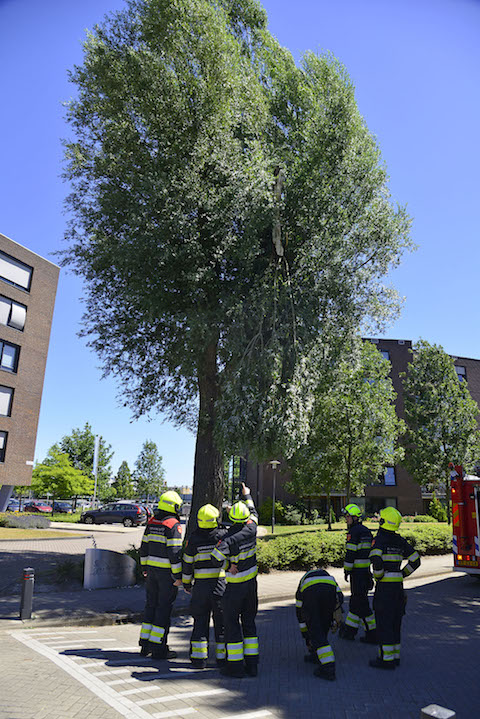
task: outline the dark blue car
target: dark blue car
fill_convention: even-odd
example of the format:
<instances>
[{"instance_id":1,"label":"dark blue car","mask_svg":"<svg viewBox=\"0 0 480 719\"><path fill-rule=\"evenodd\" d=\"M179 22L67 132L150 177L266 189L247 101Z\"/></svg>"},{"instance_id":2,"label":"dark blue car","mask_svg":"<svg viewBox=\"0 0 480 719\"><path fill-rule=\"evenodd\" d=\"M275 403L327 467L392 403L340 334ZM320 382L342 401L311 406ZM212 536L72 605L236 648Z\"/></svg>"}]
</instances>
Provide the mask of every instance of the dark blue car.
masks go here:
<instances>
[{"instance_id":1,"label":"dark blue car","mask_svg":"<svg viewBox=\"0 0 480 719\"><path fill-rule=\"evenodd\" d=\"M144 508L138 504L122 502L108 504L96 510L90 509L84 512L79 520L83 523L88 524L117 523L121 523L126 527L131 527L146 524L147 518L147 514Z\"/></svg>"}]
</instances>

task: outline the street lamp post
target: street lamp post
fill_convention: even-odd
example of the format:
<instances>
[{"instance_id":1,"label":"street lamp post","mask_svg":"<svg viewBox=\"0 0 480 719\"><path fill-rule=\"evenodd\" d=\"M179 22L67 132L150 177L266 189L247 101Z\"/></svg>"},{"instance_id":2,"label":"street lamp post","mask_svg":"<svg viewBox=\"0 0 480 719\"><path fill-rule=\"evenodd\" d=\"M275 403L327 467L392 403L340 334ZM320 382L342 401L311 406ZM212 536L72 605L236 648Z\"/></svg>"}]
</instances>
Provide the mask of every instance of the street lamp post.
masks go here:
<instances>
[{"instance_id":1,"label":"street lamp post","mask_svg":"<svg viewBox=\"0 0 480 719\"><path fill-rule=\"evenodd\" d=\"M100 436L95 434L94 447L93 474L94 474L94 489L93 508L96 509L97 493L98 466L99 452Z\"/></svg>"},{"instance_id":2,"label":"street lamp post","mask_svg":"<svg viewBox=\"0 0 480 719\"><path fill-rule=\"evenodd\" d=\"M275 506L276 496L275 498L276 492L276 476L277 468L281 463L277 460L273 460L269 462L269 463L273 471L273 475L272 498L272 515L271 524L272 534L273 536L275 525Z\"/></svg>"}]
</instances>

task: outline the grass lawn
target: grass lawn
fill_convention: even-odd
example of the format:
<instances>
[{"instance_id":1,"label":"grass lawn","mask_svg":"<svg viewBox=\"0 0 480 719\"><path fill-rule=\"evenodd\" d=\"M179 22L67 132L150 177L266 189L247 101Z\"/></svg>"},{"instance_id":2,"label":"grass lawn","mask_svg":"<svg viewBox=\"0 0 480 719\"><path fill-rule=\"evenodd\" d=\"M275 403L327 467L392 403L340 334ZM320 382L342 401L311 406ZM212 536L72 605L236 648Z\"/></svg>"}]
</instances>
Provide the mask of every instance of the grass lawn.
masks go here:
<instances>
[{"instance_id":1,"label":"grass lawn","mask_svg":"<svg viewBox=\"0 0 480 719\"><path fill-rule=\"evenodd\" d=\"M79 522L82 512L78 510L77 512L70 514L59 513L55 513L49 517L51 521L60 523L64 522L69 523L75 523Z\"/></svg>"},{"instance_id":2,"label":"grass lawn","mask_svg":"<svg viewBox=\"0 0 480 719\"><path fill-rule=\"evenodd\" d=\"M66 537L70 538L84 536L84 534L69 532L68 533L49 529L32 529L12 528L0 527L0 541L3 539L36 539L53 538Z\"/></svg>"},{"instance_id":3,"label":"grass lawn","mask_svg":"<svg viewBox=\"0 0 480 719\"><path fill-rule=\"evenodd\" d=\"M329 528L327 524L320 524L318 525L275 525L274 536L287 535L298 533L316 531L325 531ZM400 533L407 528L411 529L426 526L430 526L430 523L421 523L403 522L400 528ZM347 526L345 522L332 523L332 531L337 532L346 532ZM375 532L379 527L378 521L366 521L363 524ZM271 536L271 526L262 525L266 530L266 537ZM438 523L433 520L431 524L438 526Z\"/></svg>"}]
</instances>

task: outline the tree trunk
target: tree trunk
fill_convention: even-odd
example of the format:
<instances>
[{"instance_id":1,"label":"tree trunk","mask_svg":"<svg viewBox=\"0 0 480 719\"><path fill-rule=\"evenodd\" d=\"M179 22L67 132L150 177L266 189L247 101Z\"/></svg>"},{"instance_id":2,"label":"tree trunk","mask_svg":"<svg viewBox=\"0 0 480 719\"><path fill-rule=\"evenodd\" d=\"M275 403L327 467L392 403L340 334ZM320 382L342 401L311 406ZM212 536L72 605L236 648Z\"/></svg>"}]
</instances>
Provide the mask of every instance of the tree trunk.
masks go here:
<instances>
[{"instance_id":1,"label":"tree trunk","mask_svg":"<svg viewBox=\"0 0 480 719\"><path fill-rule=\"evenodd\" d=\"M447 511L447 524L450 525L451 523L450 498L451 500L450 479L450 472L448 469L446 473L445 486L446 509Z\"/></svg>"},{"instance_id":2,"label":"tree trunk","mask_svg":"<svg viewBox=\"0 0 480 719\"><path fill-rule=\"evenodd\" d=\"M200 507L207 503L214 505L221 511L224 494L223 455L215 444L214 433L216 414L215 404L219 394L217 363L217 342L212 342L206 348L199 361L198 370L199 404L199 413L195 454L192 504L187 534L191 533L196 526L197 513Z\"/></svg>"},{"instance_id":3,"label":"tree trunk","mask_svg":"<svg viewBox=\"0 0 480 719\"><path fill-rule=\"evenodd\" d=\"M327 498L327 506L328 526L328 530L330 531L332 530L331 519L331 498L330 491L328 491Z\"/></svg>"},{"instance_id":4,"label":"tree trunk","mask_svg":"<svg viewBox=\"0 0 480 719\"><path fill-rule=\"evenodd\" d=\"M350 504L351 484L351 461L352 449L350 444L348 447L347 463L347 467L346 498L346 505Z\"/></svg>"}]
</instances>

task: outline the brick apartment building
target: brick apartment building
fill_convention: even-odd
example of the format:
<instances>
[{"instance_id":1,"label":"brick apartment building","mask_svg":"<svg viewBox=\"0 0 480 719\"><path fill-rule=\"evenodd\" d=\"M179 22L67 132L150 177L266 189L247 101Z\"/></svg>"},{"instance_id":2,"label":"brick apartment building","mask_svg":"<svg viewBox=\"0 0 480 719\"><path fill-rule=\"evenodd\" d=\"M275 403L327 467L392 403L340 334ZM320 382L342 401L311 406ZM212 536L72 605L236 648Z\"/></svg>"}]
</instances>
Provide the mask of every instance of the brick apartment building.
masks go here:
<instances>
[{"instance_id":1,"label":"brick apartment building","mask_svg":"<svg viewBox=\"0 0 480 719\"><path fill-rule=\"evenodd\" d=\"M0 511L4 510L14 486L31 484L38 421L59 269L56 265L0 234Z\"/></svg>"},{"instance_id":2,"label":"brick apartment building","mask_svg":"<svg viewBox=\"0 0 480 719\"><path fill-rule=\"evenodd\" d=\"M401 465L385 468L385 474L376 484L367 486L365 490L365 497L352 498L369 513L377 512L385 506L396 506L402 514L425 513L431 497L412 478ZM396 410L399 417L404 419L404 407L402 383L399 374L407 371L407 364L412 361L411 349L413 344L410 340L376 339L369 339L391 363L391 377L396 394ZM268 463L260 464L240 459L238 473L252 490L252 495L258 506L268 497L272 497L274 480L273 471ZM467 381L472 398L480 405L480 360L453 356L459 381ZM283 462L277 470L275 485L275 495L278 500L287 503L293 503L298 499L286 491L284 487L290 476ZM345 504L345 494L340 492L332 494L332 505L337 516ZM318 507L322 512L326 512L326 497L311 497L311 507Z\"/></svg>"}]
</instances>

